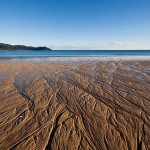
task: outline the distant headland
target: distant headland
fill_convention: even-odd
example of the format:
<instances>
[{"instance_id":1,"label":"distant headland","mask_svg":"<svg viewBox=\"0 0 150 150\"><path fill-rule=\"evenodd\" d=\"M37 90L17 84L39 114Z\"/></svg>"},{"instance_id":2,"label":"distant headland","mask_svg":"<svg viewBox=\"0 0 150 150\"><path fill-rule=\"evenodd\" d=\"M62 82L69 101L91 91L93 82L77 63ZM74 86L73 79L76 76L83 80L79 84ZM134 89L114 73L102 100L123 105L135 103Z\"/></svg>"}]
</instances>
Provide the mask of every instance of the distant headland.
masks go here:
<instances>
[{"instance_id":1,"label":"distant headland","mask_svg":"<svg viewBox=\"0 0 150 150\"><path fill-rule=\"evenodd\" d=\"M0 50L52 50L50 48L46 47L34 47L30 46L18 45L12 45L8 44L0 43Z\"/></svg>"}]
</instances>

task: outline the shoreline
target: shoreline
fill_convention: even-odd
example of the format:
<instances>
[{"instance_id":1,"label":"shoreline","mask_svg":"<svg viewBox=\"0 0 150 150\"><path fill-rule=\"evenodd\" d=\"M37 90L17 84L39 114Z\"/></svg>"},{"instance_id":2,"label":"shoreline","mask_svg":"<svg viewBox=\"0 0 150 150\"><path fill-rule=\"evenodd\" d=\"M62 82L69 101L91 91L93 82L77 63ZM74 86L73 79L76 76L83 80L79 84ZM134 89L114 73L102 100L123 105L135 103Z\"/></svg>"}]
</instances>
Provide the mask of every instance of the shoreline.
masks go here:
<instances>
[{"instance_id":1,"label":"shoreline","mask_svg":"<svg viewBox=\"0 0 150 150\"><path fill-rule=\"evenodd\" d=\"M21 56L7 57L3 56L5 57L0 57L0 62L6 62L4 61L13 62L18 62L16 61L21 62L19 61L24 62L22 61L29 62L27 61L34 62L51 62L56 61L61 62L65 61L69 62L74 61L148 61L150 60L150 56L144 56L146 55L141 56L137 55L115 55L113 56L106 55L102 56Z\"/></svg>"}]
</instances>

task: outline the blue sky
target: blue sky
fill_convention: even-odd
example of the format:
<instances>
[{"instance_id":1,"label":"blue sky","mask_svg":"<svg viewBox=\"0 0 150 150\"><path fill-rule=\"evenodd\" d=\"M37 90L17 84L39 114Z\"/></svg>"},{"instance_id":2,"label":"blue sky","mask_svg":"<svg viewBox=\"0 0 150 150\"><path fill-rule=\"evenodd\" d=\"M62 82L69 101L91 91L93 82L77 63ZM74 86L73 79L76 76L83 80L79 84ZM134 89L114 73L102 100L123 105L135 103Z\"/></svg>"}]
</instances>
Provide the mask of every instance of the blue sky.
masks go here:
<instances>
[{"instance_id":1,"label":"blue sky","mask_svg":"<svg viewBox=\"0 0 150 150\"><path fill-rule=\"evenodd\" d=\"M47 46L53 49L150 49L150 0L0 0L0 42L8 43L13 44L21 44L37 46Z\"/></svg>"}]
</instances>

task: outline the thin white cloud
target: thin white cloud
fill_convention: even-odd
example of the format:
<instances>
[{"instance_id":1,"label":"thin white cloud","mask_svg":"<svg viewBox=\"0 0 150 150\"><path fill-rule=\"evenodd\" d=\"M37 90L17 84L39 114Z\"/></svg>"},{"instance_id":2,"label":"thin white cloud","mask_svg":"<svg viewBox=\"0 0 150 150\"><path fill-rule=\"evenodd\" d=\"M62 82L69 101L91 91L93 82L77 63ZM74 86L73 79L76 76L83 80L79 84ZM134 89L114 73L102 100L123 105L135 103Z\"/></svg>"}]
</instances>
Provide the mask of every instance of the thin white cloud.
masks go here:
<instances>
[{"instance_id":1,"label":"thin white cloud","mask_svg":"<svg viewBox=\"0 0 150 150\"><path fill-rule=\"evenodd\" d=\"M54 45L50 46L50 48L58 50L106 50L111 49L109 50L114 49L130 49L130 47L131 43L127 42L120 42L114 41L116 42L108 42L104 43L100 42L102 43L87 44L82 45L80 44L64 45Z\"/></svg>"},{"instance_id":2,"label":"thin white cloud","mask_svg":"<svg viewBox=\"0 0 150 150\"><path fill-rule=\"evenodd\" d=\"M127 42L123 42L115 41L110 43L113 45L130 45L132 43Z\"/></svg>"},{"instance_id":3,"label":"thin white cloud","mask_svg":"<svg viewBox=\"0 0 150 150\"><path fill-rule=\"evenodd\" d=\"M61 50L59 49L66 50L93 50L98 49L96 50L103 48L99 45L59 45L53 46L55 45L49 47L53 48L51 49Z\"/></svg>"}]
</instances>

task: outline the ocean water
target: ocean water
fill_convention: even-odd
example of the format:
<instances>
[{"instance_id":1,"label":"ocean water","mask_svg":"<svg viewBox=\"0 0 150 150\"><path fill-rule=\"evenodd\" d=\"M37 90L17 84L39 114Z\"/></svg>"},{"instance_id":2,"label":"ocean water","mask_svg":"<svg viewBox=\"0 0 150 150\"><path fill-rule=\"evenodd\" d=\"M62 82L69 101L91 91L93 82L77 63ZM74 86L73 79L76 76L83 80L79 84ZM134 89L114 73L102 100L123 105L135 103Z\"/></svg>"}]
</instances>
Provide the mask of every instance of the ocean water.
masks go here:
<instances>
[{"instance_id":1,"label":"ocean water","mask_svg":"<svg viewBox=\"0 0 150 150\"><path fill-rule=\"evenodd\" d=\"M0 61L75 61L80 60L78 61L87 60L99 60L103 61L108 60L106 61L119 60L150 60L150 50L12 50L14 51L6 50L0 50Z\"/></svg>"}]
</instances>

